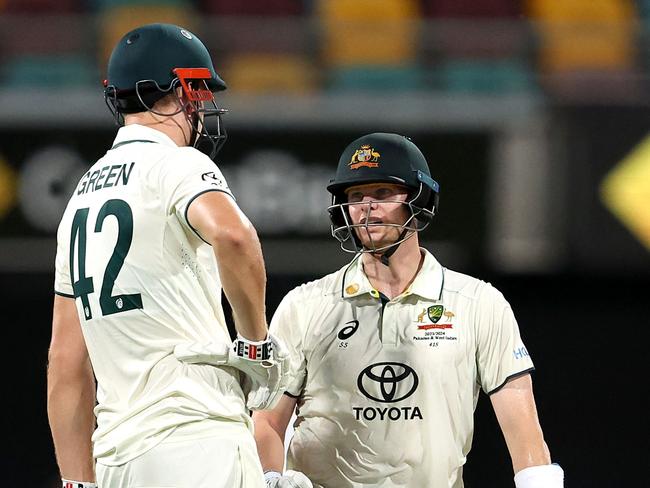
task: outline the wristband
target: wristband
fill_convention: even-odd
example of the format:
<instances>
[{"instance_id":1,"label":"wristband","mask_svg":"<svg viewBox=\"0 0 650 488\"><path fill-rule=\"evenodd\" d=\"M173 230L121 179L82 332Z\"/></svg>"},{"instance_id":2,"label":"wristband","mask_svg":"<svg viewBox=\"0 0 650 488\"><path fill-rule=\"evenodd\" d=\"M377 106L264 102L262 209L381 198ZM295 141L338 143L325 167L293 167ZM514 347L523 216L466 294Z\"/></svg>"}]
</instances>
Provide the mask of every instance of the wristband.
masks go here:
<instances>
[{"instance_id":1,"label":"wristband","mask_svg":"<svg viewBox=\"0 0 650 488\"><path fill-rule=\"evenodd\" d=\"M97 488L97 487L96 483L92 482L72 481L73 480L62 479L62 488Z\"/></svg>"},{"instance_id":2,"label":"wristband","mask_svg":"<svg viewBox=\"0 0 650 488\"><path fill-rule=\"evenodd\" d=\"M514 477L516 488L563 488L564 484L564 473L561 467L557 464L534 466L523 469L516 473Z\"/></svg>"},{"instance_id":3,"label":"wristband","mask_svg":"<svg viewBox=\"0 0 650 488\"><path fill-rule=\"evenodd\" d=\"M271 471L265 471L264 473L265 481L267 481L282 477L282 474L276 471L269 470Z\"/></svg>"},{"instance_id":4,"label":"wristband","mask_svg":"<svg viewBox=\"0 0 650 488\"><path fill-rule=\"evenodd\" d=\"M272 343L268 338L262 341L251 341L239 335L233 345L236 356L249 360L256 361L263 361L271 359L272 348Z\"/></svg>"}]
</instances>

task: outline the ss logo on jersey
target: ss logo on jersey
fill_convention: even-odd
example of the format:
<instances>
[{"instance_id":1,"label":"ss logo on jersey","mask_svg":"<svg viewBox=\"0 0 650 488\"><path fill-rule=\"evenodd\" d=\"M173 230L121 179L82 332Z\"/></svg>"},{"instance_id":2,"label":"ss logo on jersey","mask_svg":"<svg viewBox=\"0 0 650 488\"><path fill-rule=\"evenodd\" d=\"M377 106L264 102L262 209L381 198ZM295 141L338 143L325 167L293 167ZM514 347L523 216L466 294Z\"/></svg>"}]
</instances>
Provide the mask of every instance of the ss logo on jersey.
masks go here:
<instances>
[{"instance_id":1,"label":"ss logo on jersey","mask_svg":"<svg viewBox=\"0 0 650 488\"><path fill-rule=\"evenodd\" d=\"M341 341L339 344L339 348L347 348L348 344L347 340L357 331L359 324L359 320L352 320L346 323L346 327L343 327L339 332L337 336Z\"/></svg>"}]
</instances>

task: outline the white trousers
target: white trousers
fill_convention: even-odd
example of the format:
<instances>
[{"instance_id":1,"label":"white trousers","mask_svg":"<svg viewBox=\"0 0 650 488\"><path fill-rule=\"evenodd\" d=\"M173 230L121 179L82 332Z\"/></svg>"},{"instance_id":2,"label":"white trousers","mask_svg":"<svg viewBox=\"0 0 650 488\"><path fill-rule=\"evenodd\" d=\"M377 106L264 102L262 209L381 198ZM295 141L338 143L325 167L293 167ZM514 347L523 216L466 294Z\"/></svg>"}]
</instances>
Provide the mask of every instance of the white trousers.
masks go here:
<instances>
[{"instance_id":1,"label":"white trousers","mask_svg":"<svg viewBox=\"0 0 650 488\"><path fill-rule=\"evenodd\" d=\"M97 481L99 488L265 488L264 476L252 436L242 436L238 438L226 437L210 437L190 440L186 439L174 439L173 435L142 455L122 465L110 466L97 463L96 468Z\"/></svg>"}]
</instances>

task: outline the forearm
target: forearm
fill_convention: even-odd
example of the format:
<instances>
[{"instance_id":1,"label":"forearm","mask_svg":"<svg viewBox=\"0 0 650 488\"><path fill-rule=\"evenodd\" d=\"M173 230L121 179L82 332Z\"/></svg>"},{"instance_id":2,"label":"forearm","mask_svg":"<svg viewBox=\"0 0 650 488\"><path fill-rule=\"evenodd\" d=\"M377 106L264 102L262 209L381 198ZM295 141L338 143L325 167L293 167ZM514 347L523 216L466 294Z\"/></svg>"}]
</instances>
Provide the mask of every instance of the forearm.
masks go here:
<instances>
[{"instance_id":1,"label":"forearm","mask_svg":"<svg viewBox=\"0 0 650 488\"><path fill-rule=\"evenodd\" d=\"M543 434L534 405L527 401L508 405L500 410L497 414L512 462L513 470L516 473L527 467L543 465L552 463L548 447L544 440ZM518 394L527 395L526 391ZM522 403L527 408L521 408Z\"/></svg>"},{"instance_id":2,"label":"forearm","mask_svg":"<svg viewBox=\"0 0 650 488\"><path fill-rule=\"evenodd\" d=\"M56 359L50 358L48 370L48 386L47 409L58 465L63 478L81 481L94 481L95 479L91 437L95 426L95 419L93 411L95 404L95 386L93 373L89 363L78 371L71 373L63 358Z\"/></svg>"},{"instance_id":3,"label":"forearm","mask_svg":"<svg viewBox=\"0 0 650 488\"><path fill-rule=\"evenodd\" d=\"M491 400L498 421L505 439L511 458L514 472L516 473L528 467L551 464L551 459L549 450L544 440L543 432L539 421L532 389L532 384L529 374L521 377L510 380L502 389L491 396Z\"/></svg>"},{"instance_id":4,"label":"forearm","mask_svg":"<svg viewBox=\"0 0 650 488\"><path fill-rule=\"evenodd\" d=\"M224 292L232 308L235 326L238 333L247 339L255 341L265 339L267 335L267 327L265 315L265 298L266 276L260 243L254 230L251 226L243 236L238 238L222 239L212 243Z\"/></svg>"},{"instance_id":5,"label":"forearm","mask_svg":"<svg viewBox=\"0 0 650 488\"><path fill-rule=\"evenodd\" d=\"M284 444L283 437L266 421L260 421L256 419L255 424L255 438L259 457L264 471L274 471L282 473L284 465Z\"/></svg>"},{"instance_id":6,"label":"forearm","mask_svg":"<svg viewBox=\"0 0 650 488\"><path fill-rule=\"evenodd\" d=\"M508 449L512 460L513 472L516 473L528 467L551 464L551 459L549 450L546 444L543 440L530 441L518 443L512 442L508 444Z\"/></svg>"}]
</instances>

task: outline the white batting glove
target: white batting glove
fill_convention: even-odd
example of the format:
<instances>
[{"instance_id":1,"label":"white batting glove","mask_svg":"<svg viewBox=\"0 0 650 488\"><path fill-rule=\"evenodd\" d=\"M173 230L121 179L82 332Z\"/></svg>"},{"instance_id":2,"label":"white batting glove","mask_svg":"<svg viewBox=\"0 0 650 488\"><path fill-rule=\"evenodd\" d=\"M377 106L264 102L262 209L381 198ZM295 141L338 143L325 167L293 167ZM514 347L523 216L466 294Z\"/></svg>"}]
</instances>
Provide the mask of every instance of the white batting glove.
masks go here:
<instances>
[{"instance_id":1,"label":"white batting glove","mask_svg":"<svg viewBox=\"0 0 650 488\"><path fill-rule=\"evenodd\" d=\"M62 479L62 488L97 488L97 487L96 483L92 482L72 481L73 480Z\"/></svg>"},{"instance_id":2,"label":"white batting glove","mask_svg":"<svg viewBox=\"0 0 650 488\"><path fill-rule=\"evenodd\" d=\"M523 469L516 473L514 477L516 488L564 488L564 473L561 467L557 464L546 465L534 466Z\"/></svg>"},{"instance_id":3,"label":"white batting glove","mask_svg":"<svg viewBox=\"0 0 650 488\"><path fill-rule=\"evenodd\" d=\"M245 374L243 389L247 397L247 407L251 410L259 410L272 409L278 402L287 388L289 380L289 354L283 343L276 337L269 335L265 341L249 341L239 336L231 345L216 343L201 344L197 343L185 343L177 345L174 350L175 357L182 362L193 364L207 364L217 366L228 366L238 369Z\"/></svg>"},{"instance_id":4,"label":"white batting glove","mask_svg":"<svg viewBox=\"0 0 650 488\"><path fill-rule=\"evenodd\" d=\"M311 481L301 472L291 470L287 470L283 474L273 471L265 472L265 479L267 488L313 488Z\"/></svg>"}]
</instances>

